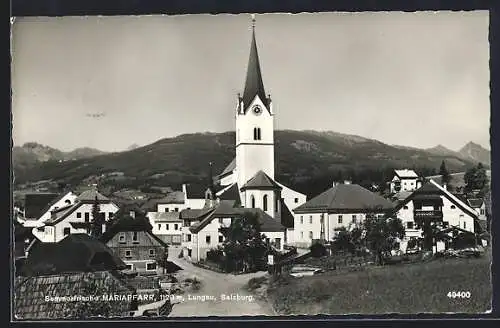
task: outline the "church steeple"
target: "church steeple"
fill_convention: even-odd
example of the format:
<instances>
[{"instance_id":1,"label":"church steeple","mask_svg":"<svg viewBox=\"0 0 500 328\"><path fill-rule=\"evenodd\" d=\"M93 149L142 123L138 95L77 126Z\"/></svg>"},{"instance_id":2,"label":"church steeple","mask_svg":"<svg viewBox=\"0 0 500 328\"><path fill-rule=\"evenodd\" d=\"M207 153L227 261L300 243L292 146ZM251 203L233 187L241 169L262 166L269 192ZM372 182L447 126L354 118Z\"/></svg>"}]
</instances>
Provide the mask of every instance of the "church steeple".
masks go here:
<instances>
[{"instance_id":1,"label":"church steeple","mask_svg":"<svg viewBox=\"0 0 500 328\"><path fill-rule=\"evenodd\" d=\"M255 17L256 16L252 15L252 36L251 45L246 78L243 96L241 100L242 100L244 104L245 112L250 104L252 102L256 95L258 95L262 102L267 106L267 99L263 83L260 66L257 47L255 35Z\"/></svg>"}]
</instances>

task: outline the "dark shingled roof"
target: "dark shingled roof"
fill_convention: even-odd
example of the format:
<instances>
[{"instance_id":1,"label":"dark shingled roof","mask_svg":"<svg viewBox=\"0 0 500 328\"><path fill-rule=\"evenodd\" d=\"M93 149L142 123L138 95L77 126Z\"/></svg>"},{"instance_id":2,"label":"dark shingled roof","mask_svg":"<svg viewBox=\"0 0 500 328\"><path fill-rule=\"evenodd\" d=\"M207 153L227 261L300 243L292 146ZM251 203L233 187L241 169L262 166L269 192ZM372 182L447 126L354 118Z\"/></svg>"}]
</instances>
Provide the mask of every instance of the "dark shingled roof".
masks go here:
<instances>
[{"instance_id":1,"label":"dark shingled roof","mask_svg":"<svg viewBox=\"0 0 500 328\"><path fill-rule=\"evenodd\" d=\"M249 106L257 94L262 101L268 108L267 98L264 87L261 72L255 35L255 31L253 28L252 35L251 45L246 77L245 86L242 99L245 108L245 112L248 110Z\"/></svg>"},{"instance_id":2,"label":"dark shingled roof","mask_svg":"<svg viewBox=\"0 0 500 328\"><path fill-rule=\"evenodd\" d=\"M47 206L57 198L60 196L55 193L37 193L33 194L25 194L25 205L24 203L25 210L25 219L32 219L37 220L46 210Z\"/></svg>"},{"instance_id":3,"label":"dark shingled roof","mask_svg":"<svg viewBox=\"0 0 500 328\"><path fill-rule=\"evenodd\" d=\"M180 212L180 219L185 220L183 219L190 220L194 220L201 219L208 214L214 210L213 208L210 208L206 207L208 208L198 209L185 209Z\"/></svg>"},{"instance_id":4,"label":"dark shingled roof","mask_svg":"<svg viewBox=\"0 0 500 328\"><path fill-rule=\"evenodd\" d=\"M281 210L279 214L279 218L277 218L285 228L293 228L294 226L294 218L292 213L284 201L284 199L280 199L280 208Z\"/></svg>"},{"instance_id":5,"label":"dark shingled roof","mask_svg":"<svg viewBox=\"0 0 500 328\"><path fill-rule=\"evenodd\" d=\"M157 201L157 204L184 204L184 198L185 196L183 192L181 191L175 191L165 195L167 196Z\"/></svg>"},{"instance_id":6,"label":"dark shingled roof","mask_svg":"<svg viewBox=\"0 0 500 328\"><path fill-rule=\"evenodd\" d=\"M365 212L369 210L378 210L385 211L393 208L393 204L386 199L356 184L341 184L329 189L300 206L294 209L294 213L327 212Z\"/></svg>"},{"instance_id":7,"label":"dark shingled roof","mask_svg":"<svg viewBox=\"0 0 500 328\"><path fill-rule=\"evenodd\" d=\"M281 190L282 188L271 178L265 173L261 170L260 170L244 185L241 188L242 191L248 189L270 189L277 190L275 189Z\"/></svg>"},{"instance_id":8,"label":"dark shingled roof","mask_svg":"<svg viewBox=\"0 0 500 328\"><path fill-rule=\"evenodd\" d=\"M279 232L287 230L278 220L274 219L269 215L261 209L257 208L249 208L233 207L230 202L220 202L215 208L213 212L198 223L190 227L190 231L193 233L197 233L201 230L213 220L217 218L225 218L229 217L234 218L239 218L243 216L247 212L255 214L258 216L258 220L261 225L261 232Z\"/></svg>"},{"instance_id":9,"label":"dark shingled roof","mask_svg":"<svg viewBox=\"0 0 500 328\"><path fill-rule=\"evenodd\" d=\"M241 201L240 196L239 189L237 183L234 183L232 186L219 195L217 197L222 200L232 200L240 202Z\"/></svg>"},{"instance_id":10,"label":"dark shingled roof","mask_svg":"<svg viewBox=\"0 0 500 328\"><path fill-rule=\"evenodd\" d=\"M85 272L96 271L119 270L127 268L122 260L114 254L110 248L98 240L86 234L70 234L57 243L38 243L31 248L27 259L23 266L21 274L27 276L49 274L58 274L72 272Z\"/></svg>"},{"instance_id":11,"label":"dark shingled roof","mask_svg":"<svg viewBox=\"0 0 500 328\"><path fill-rule=\"evenodd\" d=\"M124 283L116 276L110 272L106 271L98 272L83 272L59 274L45 276L23 277L16 277L14 284L14 314L17 320L34 320L38 319L47 320L70 318L78 319L80 307L78 301L70 302L62 302L46 301L45 297L84 296L90 296L92 292L93 286L97 286L100 293L110 295L131 295L135 293L135 290ZM102 300L106 306L110 306L110 316L127 316L129 312L137 309L137 302L131 299L130 301L111 302Z\"/></svg>"},{"instance_id":12,"label":"dark shingled roof","mask_svg":"<svg viewBox=\"0 0 500 328\"><path fill-rule=\"evenodd\" d=\"M190 199L204 199L205 197L205 193L208 189L207 185L190 183L191 184L186 184L187 197Z\"/></svg>"},{"instance_id":13,"label":"dark shingled roof","mask_svg":"<svg viewBox=\"0 0 500 328\"><path fill-rule=\"evenodd\" d=\"M233 172L236 167L236 158L234 158L222 172L223 173L220 173L218 177L222 177L232 172Z\"/></svg>"},{"instance_id":14,"label":"dark shingled roof","mask_svg":"<svg viewBox=\"0 0 500 328\"><path fill-rule=\"evenodd\" d=\"M480 208L483 204L483 199L468 199L467 201L468 205L472 207L473 208Z\"/></svg>"}]
</instances>

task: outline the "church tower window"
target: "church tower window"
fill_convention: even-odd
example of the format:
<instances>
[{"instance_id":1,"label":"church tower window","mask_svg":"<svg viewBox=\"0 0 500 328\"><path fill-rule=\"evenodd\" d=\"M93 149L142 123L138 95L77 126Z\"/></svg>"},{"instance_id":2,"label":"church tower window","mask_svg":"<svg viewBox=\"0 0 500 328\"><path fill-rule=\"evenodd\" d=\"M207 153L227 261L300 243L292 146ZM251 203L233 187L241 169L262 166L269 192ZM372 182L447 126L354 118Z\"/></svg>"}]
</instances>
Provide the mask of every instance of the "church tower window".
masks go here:
<instances>
[{"instance_id":1,"label":"church tower window","mask_svg":"<svg viewBox=\"0 0 500 328\"><path fill-rule=\"evenodd\" d=\"M266 211L268 210L268 197L269 196L265 195L263 197L263 210Z\"/></svg>"},{"instance_id":2,"label":"church tower window","mask_svg":"<svg viewBox=\"0 0 500 328\"><path fill-rule=\"evenodd\" d=\"M253 195L251 195L251 208L255 208L255 199Z\"/></svg>"},{"instance_id":3,"label":"church tower window","mask_svg":"<svg viewBox=\"0 0 500 328\"><path fill-rule=\"evenodd\" d=\"M261 129L259 128L254 128L254 140L261 140Z\"/></svg>"}]
</instances>

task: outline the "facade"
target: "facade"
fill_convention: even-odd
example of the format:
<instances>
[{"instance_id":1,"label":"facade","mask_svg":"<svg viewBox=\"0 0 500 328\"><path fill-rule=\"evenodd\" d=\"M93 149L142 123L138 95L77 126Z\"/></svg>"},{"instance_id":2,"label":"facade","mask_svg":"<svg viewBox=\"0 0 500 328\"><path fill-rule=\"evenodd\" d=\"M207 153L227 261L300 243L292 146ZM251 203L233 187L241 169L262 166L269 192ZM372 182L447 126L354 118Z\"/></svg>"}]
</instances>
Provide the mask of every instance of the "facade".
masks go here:
<instances>
[{"instance_id":1,"label":"facade","mask_svg":"<svg viewBox=\"0 0 500 328\"><path fill-rule=\"evenodd\" d=\"M390 183L390 189L391 193L397 193L403 191L413 191L420 187L418 184L418 175L412 170L406 169L401 170L396 170L393 178Z\"/></svg>"},{"instance_id":2,"label":"facade","mask_svg":"<svg viewBox=\"0 0 500 328\"><path fill-rule=\"evenodd\" d=\"M168 254L168 245L153 233L151 225L143 212L135 208L122 208L117 215L117 219L101 237L100 240L108 246L126 265L126 270L143 274L156 274L160 268L156 260Z\"/></svg>"},{"instance_id":3,"label":"facade","mask_svg":"<svg viewBox=\"0 0 500 328\"><path fill-rule=\"evenodd\" d=\"M66 236L70 234L81 233L90 233L89 223L92 221L92 208L96 198L99 205L101 215L103 215L105 221L109 221L119 209L117 205L108 198L104 196L94 189L83 192L77 197L74 203L52 210L50 218L45 221L43 225L33 229L33 235L43 242L57 242L61 240ZM103 225L103 230L106 228Z\"/></svg>"},{"instance_id":4,"label":"facade","mask_svg":"<svg viewBox=\"0 0 500 328\"><path fill-rule=\"evenodd\" d=\"M307 248L311 246L314 241L331 241L336 235L336 229L341 228L349 229L356 226L365 220L367 214L382 215L391 211L394 205L384 198L356 184L345 183L343 184L335 184L329 189L308 201L294 210L294 238L293 245L299 248Z\"/></svg>"},{"instance_id":5,"label":"facade","mask_svg":"<svg viewBox=\"0 0 500 328\"><path fill-rule=\"evenodd\" d=\"M167 244L177 245L181 245L182 235L182 228L183 222L180 218L180 212L149 212L147 216L152 227L152 233L154 234Z\"/></svg>"},{"instance_id":6,"label":"facade","mask_svg":"<svg viewBox=\"0 0 500 328\"><path fill-rule=\"evenodd\" d=\"M306 196L283 185L275 180L274 125L275 112L271 98L265 91L261 72L255 33L255 26L253 26L249 58L245 83L243 94L238 96L236 104L235 117L236 138L235 142L236 156L220 174L215 179L216 190L215 197L220 200L234 200L243 208L257 208L263 211L283 226L283 219L282 212L288 213L293 209L303 204L306 200ZM289 220L291 226L286 226L292 239L293 225L293 220Z\"/></svg>"},{"instance_id":7,"label":"facade","mask_svg":"<svg viewBox=\"0 0 500 328\"><path fill-rule=\"evenodd\" d=\"M402 251L406 251L409 240L422 238L422 230L418 228L418 222L427 219L435 221L443 229L452 228L456 228L473 233L477 231L477 223L478 215L476 211L464 202L433 180L429 182L414 192L394 209L395 216L401 219L405 229L405 237L400 243L400 247Z\"/></svg>"}]
</instances>

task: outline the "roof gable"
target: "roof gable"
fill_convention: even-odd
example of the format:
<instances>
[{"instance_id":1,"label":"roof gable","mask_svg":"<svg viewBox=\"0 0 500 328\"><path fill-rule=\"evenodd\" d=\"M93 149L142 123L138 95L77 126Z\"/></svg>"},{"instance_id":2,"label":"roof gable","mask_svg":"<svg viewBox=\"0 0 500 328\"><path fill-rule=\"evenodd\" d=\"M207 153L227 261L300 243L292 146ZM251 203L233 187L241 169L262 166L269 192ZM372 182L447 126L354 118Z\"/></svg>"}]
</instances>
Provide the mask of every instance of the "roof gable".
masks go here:
<instances>
[{"instance_id":1,"label":"roof gable","mask_svg":"<svg viewBox=\"0 0 500 328\"><path fill-rule=\"evenodd\" d=\"M265 173L261 170L260 170L250 179L249 179L247 183L241 187L241 191L249 189L266 189L281 190L282 188L272 179Z\"/></svg>"},{"instance_id":2,"label":"roof gable","mask_svg":"<svg viewBox=\"0 0 500 328\"><path fill-rule=\"evenodd\" d=\"M395 174L400 178L418 178L418 176L414 170L404 169L400 170L395 170Z\"/></svg>"}]
</instances>

